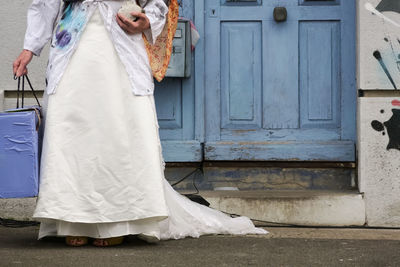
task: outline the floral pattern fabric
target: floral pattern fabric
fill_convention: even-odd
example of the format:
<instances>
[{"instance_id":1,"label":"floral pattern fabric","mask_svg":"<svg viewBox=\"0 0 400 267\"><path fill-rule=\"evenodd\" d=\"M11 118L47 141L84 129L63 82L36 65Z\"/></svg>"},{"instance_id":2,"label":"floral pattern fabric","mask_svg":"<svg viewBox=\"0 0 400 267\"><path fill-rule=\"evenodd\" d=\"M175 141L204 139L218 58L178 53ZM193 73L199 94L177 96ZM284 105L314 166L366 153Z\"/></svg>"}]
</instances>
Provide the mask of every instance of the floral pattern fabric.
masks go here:
<instances>
[{"instance_id":1,"label":"floral pattern fabric","mask_svg":"<svg viewBox=\"0 0 400 267\"><path fill-rule=\"evenodd\" d=\"M86 22L87 18L86 13L84 8L78 9L80 8L73 8L73 3L66 8L63 14L61 19L58 24L55 31L54 45L59 48L66 48L71 44L71 40L76 38L77 34L81 31Z\"/></svg>"},{"instance_id":2,"label":"floral pattern fabric","mask_svg":"<svg viewBox=\"0 0 400 267\"><path fill-rule=\"evenodd\" d=\"M150 44L145 35L143 34L152 72L155 79L159 82L165 77L170 60L172 52L173 41L175 34L178 22L179 12L179 5L177 0L171 0L169 5L169 9L166 23L161 33L156 40L154 45Z\"/></svg>"}]
</instances>

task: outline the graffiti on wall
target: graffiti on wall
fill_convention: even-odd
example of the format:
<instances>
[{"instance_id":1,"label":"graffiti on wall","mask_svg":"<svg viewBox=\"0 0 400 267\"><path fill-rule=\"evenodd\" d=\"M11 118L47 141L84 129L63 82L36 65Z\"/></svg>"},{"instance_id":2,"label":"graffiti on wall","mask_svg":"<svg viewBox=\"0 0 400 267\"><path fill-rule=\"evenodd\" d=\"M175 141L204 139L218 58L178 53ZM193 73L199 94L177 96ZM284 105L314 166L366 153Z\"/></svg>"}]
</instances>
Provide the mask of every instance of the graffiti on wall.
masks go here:
<instances>
[{"instance_id":1,"label":"graffiti on wall","mask_svg":"<svg viewBox=\"0 0 400 267\"><path fill-rule=\"evenodd\" d=\"M387 150L391 149L395 149L400 150L400 101L398 100L393 100L392 102L392 106L397 107L392 109L392 114L391 118L387 121L383 122L383 123L377 120L373 120L371 123L372 128L377 131L382 133L384 135L388 134L389 142L386 148ZM381 114L386 112L385 108L380 110Z\"/></svg>"},{"instance_id":2,"label":"graffiti on wall","mask_svg":"<svg viewBox=\"0 0 400 267\"><path fill-rule=\"evenodd\" d=\"M378 5L376 8L379 12L389 11L393 11L399 13L400 13L400 2L397 0L382 0Z\"/></svg>"},{"instance_id":3,"label":"graffiti on wall","mask_svg":"<svg viewBox=\"0 0 400 267\"><path fill-rule=\"evenodd\" d=\"M400 0L360 0L363 4L360 14L360 63L360 70L365 72L361 74L362 80L360 89L400 89Z\"/></svg>"}]
</instances>

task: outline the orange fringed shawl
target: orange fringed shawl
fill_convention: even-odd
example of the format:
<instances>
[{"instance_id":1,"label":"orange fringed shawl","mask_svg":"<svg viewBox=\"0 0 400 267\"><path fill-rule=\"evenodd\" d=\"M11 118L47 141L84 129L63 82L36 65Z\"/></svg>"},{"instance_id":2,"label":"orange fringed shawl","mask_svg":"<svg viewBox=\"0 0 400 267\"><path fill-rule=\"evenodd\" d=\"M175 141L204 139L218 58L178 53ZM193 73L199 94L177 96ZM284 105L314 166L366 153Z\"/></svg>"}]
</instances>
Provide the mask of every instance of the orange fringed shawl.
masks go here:
<instances>
[{"instance_id":1,"label":"orange fringed shawl","mask_svg":"<svg viewBox=\"0 0 400 267\"><path fill-rule=\"evenodd\" d=\"M162 81L167 71L172 52L173 41L177 26L178 22L179 12L179 5L177 0L170 0L168 14L166 23L163 30L157 39L155 44L151 45L143 33L143 38L145 42L145 45L149 59L151 68L154 77L158 82Z\"/></svg>"}]
</instances>

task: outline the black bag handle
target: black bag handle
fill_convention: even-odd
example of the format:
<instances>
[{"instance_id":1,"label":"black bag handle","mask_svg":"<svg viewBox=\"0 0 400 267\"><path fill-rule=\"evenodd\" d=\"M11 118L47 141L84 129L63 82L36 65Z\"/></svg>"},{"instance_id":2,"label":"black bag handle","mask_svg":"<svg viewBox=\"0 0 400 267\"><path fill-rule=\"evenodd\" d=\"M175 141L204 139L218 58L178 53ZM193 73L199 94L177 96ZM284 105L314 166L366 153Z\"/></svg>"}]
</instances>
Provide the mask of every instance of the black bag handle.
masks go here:
<instances>
[{"instance_id":1,"label":"black bag handle","mask_svg":"<svg viewBox=\"0 0 400 267\"><path fill-rule=\"evenodd\" d=\"M24 102L25 82L25 77L30 87L37 102L40 108L41 106L35 92L31 83L27 75L26 74L22 76L22 89L21 86L21 76L17 77L14 74L14 80L18 80L17 95L17 99L16 108L19 108L19 101L20 87L22 90L22 104L21 108L25 107L24 106Z\"/></svg>"}]
</instances>

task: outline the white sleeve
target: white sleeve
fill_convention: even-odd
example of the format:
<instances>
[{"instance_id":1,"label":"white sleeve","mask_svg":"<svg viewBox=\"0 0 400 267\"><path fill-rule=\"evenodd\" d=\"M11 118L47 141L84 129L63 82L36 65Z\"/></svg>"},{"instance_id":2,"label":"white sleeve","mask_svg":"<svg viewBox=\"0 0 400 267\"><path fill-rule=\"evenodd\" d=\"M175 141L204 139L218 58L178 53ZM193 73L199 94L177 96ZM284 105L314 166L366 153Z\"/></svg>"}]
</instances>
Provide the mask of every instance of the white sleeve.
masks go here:
<instances>
[{"instance_id":1,"label":"white sleeve","mask_svg":"<svg viewBox=\"0 0 400 267\"><path fill-rule=\"evenodd\" d=\"M39 56L43 48L46 44L51 38L53 33L54 23L58 15L61 3L61 0L33 0L33 1L28 10L27 15L27 27L25 35L24 44L24 49L30 50L37 56Z\"/></svg>"},{"instance_id":2,"label":"white sleeve","mask_svg":"<svg viewBox=\"0 0 400 267\"><path fill-rule=\"evenodd\" d=\"M168 6L164 2L164 0L140 0L140 5L144 7L145 13L148 18L150 22L150 28L144 31L144 33L147 39L151 44L155 44L157 38L162 31L166 22L167 15L168 11Z\"/></svg>"}]
</instances>

